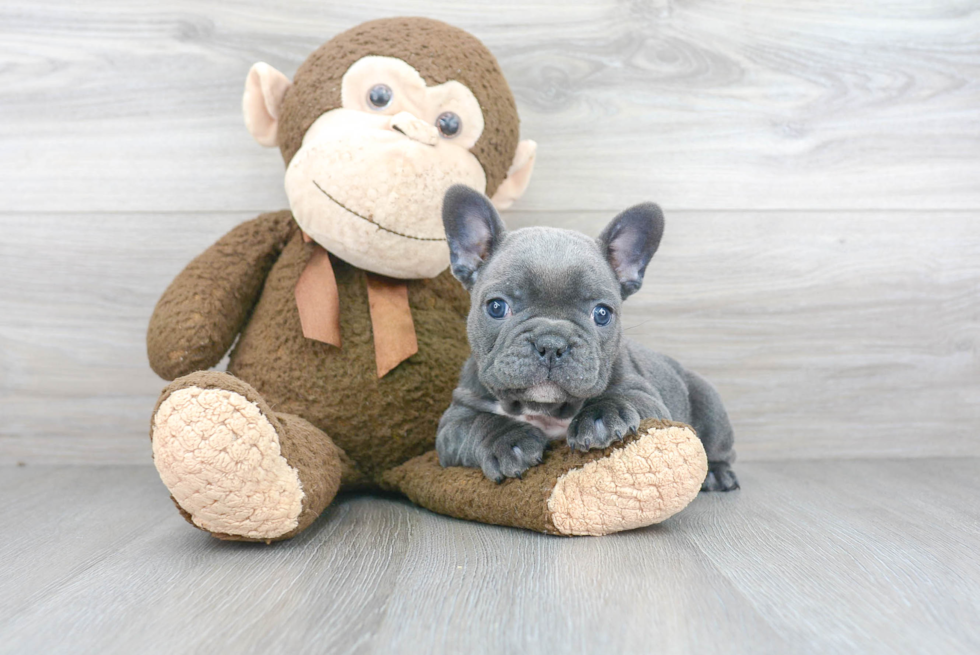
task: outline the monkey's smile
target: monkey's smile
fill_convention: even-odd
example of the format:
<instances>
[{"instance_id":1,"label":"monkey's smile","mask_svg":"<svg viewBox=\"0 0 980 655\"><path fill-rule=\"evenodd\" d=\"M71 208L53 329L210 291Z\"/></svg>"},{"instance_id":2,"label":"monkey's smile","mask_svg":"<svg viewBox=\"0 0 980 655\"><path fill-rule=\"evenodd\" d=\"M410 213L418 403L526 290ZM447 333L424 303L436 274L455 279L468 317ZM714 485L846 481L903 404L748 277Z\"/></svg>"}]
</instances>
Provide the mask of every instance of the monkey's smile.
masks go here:
<instances>
[{"instance_id":1,"label":"monkey's smile","mask_svg":"<svg viewBox=\"0 0 980 655\"><path fill-rule=\"evenodd\" d=\"M334 203L349 213L375 226L381 230L400 237L421 241L432 242L445 242L446 238L423 237L405 234L388 228L365 216L352 210L339 201L326 191L313 179L314 186L325 196Z\"/></svg>"}]
</instances>

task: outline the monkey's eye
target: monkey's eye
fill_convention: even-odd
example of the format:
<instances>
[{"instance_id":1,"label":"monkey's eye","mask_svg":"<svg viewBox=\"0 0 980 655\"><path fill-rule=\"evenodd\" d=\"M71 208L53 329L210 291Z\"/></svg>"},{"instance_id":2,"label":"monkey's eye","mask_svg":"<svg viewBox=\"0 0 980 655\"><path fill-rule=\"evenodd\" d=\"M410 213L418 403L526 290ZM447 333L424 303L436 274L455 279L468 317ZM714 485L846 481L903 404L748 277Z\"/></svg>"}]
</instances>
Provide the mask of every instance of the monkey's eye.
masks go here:
<instances>
[{"instance_id":1,"label":"monkey's eye","mask_svg":"<svg viewBox=\"0 0 980 655\"><path fill-rule=\"evenodd\" d=\"M462 126L461 121L458 115L452 112L444 112L436 119L436 126L443 137L452 138L456 136L460 131Z\"/></svg>"},{"instance_id":2,"label":"monkey's eye","mask_svg":"<svg viewBox=\"0 0 980 655\"><path fill-rule=\"evenodd\" d=\"M595 323L599 326L603 326L608 325L612 317L612 309L606 305L600 304L593 309L592 316Z\"/></svg>"},{"instance_id":3,"label":"monkey's eye","mask_svg":"<svg viewBox=\"0 0 980 655\"><path fill-rule=\"evenodd\" d=\"M488 301L486 306L488 315L492 318L497 319L504 319L509 313L509 305L502 299L496 298Z\"/></svg>"},{"instance_id":4,"label":"monkey's eye","mask_svg":"<svg viewBox=\"0 0 980 655\"><path fill-rule=\"evenodd\" d=\"M379 84L372 87L368 94L368 101L375 109L382 109L386 107L390 104L393 94L393 93L390 87L384 84Z\"/></svg>"}]
</instances>

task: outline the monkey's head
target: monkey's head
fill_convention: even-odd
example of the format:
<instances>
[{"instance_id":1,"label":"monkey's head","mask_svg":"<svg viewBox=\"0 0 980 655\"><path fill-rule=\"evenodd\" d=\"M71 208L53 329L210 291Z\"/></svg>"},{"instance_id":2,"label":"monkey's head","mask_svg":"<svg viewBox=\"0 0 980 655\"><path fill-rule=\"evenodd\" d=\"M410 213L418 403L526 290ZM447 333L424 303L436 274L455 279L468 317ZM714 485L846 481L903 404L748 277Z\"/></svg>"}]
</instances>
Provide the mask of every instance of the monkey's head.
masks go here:
<instances>
[{"instance_id":1,"label":"monkey's head","mask_svg":"<svg viewBox=\"0 0 980 655\"><path fill-rule=\"evenodd\" d=\"M498 208L506 208L524 192L532 172L536 145L533 141L519 142L519 121L513 96L493 55L473 35L438 21L420 18L392 18L367 22L339 35L318 48L299 68L292 81L265 63L254 64L248 75L243 101L246 126L260 145L279 147L287 166L285 186L292 212L304 232L330 252L358 267L397 278L434 277L447 267L450 258L441 217L442 200L448 187L460 183L486 193Z\"/></svg>"}]
</instances>

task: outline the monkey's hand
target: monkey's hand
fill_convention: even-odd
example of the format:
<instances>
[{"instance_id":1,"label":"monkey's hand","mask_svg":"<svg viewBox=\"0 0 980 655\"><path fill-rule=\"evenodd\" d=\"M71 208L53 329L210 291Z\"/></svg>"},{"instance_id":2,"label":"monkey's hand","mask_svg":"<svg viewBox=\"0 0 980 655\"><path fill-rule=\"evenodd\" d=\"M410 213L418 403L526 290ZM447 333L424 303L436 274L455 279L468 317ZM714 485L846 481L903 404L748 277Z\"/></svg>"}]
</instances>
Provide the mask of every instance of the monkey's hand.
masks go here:
<instances>
[{"instance_id":1,"label":"monkey's hand","mask_svg":"<svg viewBox=\"0 0 980 655\"><path fill-rule=\"evenodd\" d=\"M195 371L208 369L218 363L231 346L254 306L269 271L297 227L289 211L262 215L233 229L190 263L172 282L157 304L150 321L147 336L147 349L151 367L161 377L171 380Z\"/></svg>"}]
</instances>

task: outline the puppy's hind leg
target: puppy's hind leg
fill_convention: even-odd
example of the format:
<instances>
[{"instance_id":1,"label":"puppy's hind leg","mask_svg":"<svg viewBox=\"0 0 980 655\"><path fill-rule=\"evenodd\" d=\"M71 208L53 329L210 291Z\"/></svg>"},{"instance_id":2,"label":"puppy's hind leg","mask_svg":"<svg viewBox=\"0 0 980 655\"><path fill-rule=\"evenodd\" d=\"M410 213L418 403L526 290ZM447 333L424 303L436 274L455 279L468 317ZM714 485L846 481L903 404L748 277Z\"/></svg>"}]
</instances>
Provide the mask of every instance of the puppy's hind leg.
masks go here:
<instances>
[{"instance_id":1,"label":"puppy's hind leg","mask_svg":"<svg viewBox=\"0 0 980 655\"><path fill-rule=\"evenodd\" d=\"M731 466L736 456L733 446L734 440L734 433L722 400L716 389L705 379L692 371L685 371L684 375L688 390L691 407L691 423L701 440L707 455L708 463L708 473L702 485L702 491L730 491L740 488L738 480Z\"/></svg>"}]
</instances>

